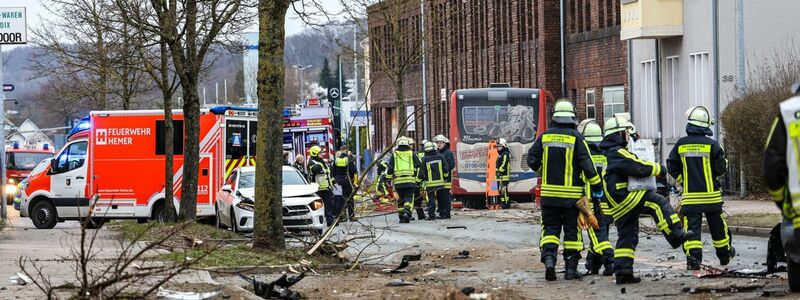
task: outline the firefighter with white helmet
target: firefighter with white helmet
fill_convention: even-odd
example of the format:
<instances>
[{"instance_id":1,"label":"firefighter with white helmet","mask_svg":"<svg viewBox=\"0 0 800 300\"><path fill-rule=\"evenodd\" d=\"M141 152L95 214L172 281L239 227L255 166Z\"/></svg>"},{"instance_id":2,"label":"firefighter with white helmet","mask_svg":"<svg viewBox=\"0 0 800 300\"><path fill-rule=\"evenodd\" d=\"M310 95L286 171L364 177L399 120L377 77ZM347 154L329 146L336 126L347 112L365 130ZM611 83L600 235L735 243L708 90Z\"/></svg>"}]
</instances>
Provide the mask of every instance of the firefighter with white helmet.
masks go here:
<instances>
[{"instance_id":1,"label":"firefighter with white helmet","mask_svg":"<svg viewBox=\"0 0 800 300\"><path fill-rule=\"evenodd\" d=\"M416 180L421 163L417 155L416 156L410 146L410 139L401 136L397 141L397 147L389 161L386 173L386 176L392 180L394 189L396 190L400 198L398 201L398 212L400 223L409 223L412 218L412 214L414 190L417 186Z\"/></svg>"},{"instance_id":2,"label":"firefighter with white helmet","mask_svg":"<svg viewBox=\"0 0 800 300\"><path fill-rule=\"evenodd\" d=\"M687 119L686 131L687 135L678 140L670 153L667 164L670 175L676 179L676 183L682 186L681 214L686 227L695 233L683 246L687 259L687 270L699 270L703 255L703 245L701 239L701 229L703 214L705 216L717 255L721 265L727 265L735 254L735 250L732 246L730 232L724 219L722 207L723 202L718 178L726 173L727 167L727 162L724 150L716 141L710 138L714 133L710 128L715 122L711 118L706 108L702 106L691 107L686 113Z\"/></svg>"},{"instance_id":3,"label":"firefighter with white helmet","mask_svg":"<svg viewBox=\"0 0 800 300\"><path fill-rule=\"evenodd\" d=\"M501 204L502 209L506 209L510 208L510 201L508 191L508 187L510 180L510 151L507 140L504 138L500 138L497 143L498 154L495 166L496 166L496 177L498 185L498 190L500 194Z\"/></svg>"},{"instance_id":4,"label":"firefighter with white helmet","mask_svg":"<svg viewBox=\"0 0 800 300\"><path fill-rule=\"evenodd\" d=\"M576 129L576 115L572 103L561 99L555 105L552 118L554 125L538 138L529 151L527 161L532 170L536 170L541 177L542 234L540 239L541 259L545 266L545 280L550 281L556 280L555 264L561 239L559 235L563 231L564 248L563 253L566 269L564 279L569 280L580 279L581 275L577 270L583 247L578 221L579 209L575 206L584 193L584 179L590 184L593 198L599 198L603 196L601 180L593 164L588 147L582 136Z\"/></svg>"},{"instance_id":5,"label":"firefighter with white helmet","mask_svg":"<svg viewBox=\"0 0 800 300\"><path fill-rule=\"evenodd\" d=\"M450 150L450 140L443 135L440 134L433 138L439 153L443 156L450 169L455 169L455 161L453 153ZM447 204L438 206L439 219L451 219L451 204L452 200L450 190L452 187L452 180L451 171L445 172L445 188L442 192L446 194Z\"/></svg>"},{"instance_id":6,"label":"firefighter with white helmet","mask_svg":"<svg viewBox=\"0 0 800 300\"><path fill-rule=\"evenodd\" d=\"M441 207L448 205L448 195L445 190L445 179L444 175L450 171L450 167L444 158L437 150L435 144L431 142L427 142L424 146L424 155L422 158L421 179L423 179L424 191L427 195L428 202L427 206L428 216L425 220L435 220L437 205L441 209Z\"/></svg>"},{"instance_id":7,"label":"firefighter with white helmet","mask_svg":"<svg viewBox=\"0 0 800 300\"><path fill-rule=\"evenodd\" d=\"M325 216L327 224L330 226L333 222L335 218L334 211L333 194L332 189L333 183L331 177L331 171L328 165L320 155L322 150L321 147L314 145L309 150L309 155L311 158L308 169L309 173L309 181L318 184L319 188L317 194L322 200L325 207Z\"/></svg>"},{"instance_id":8,"label":"firefighter with white helmet","mask_svg":"<svg viewBox=\"0 0 800 300\"><path fill-rule=\"evenodd\" d=\"M651 190L640 190L628 191L628 183L629 177L642 178L665 174L667 169L656 163L640 159L626 149L632 128L632 124L620 116L606 119L604 137L599 148L605 152L607 166L603 180L604 185L607 192L605 196L609 204L608 214L612 216L618 231L618 238L614 252L614 263L615 283L620 284L637 283L641 281L640 277L635 277L633 272L634 254L638 243L639 225L639 216L644 213L652 216L658 229L662 233L673 249L681 246L694 233L684 231L679 218L673 209L668 200Z\"/></svg>"},{"instance_id":9,"label":"firefighter with white helmet","mask_svg":"<svg viewBox=\"0 0 800 300\"><path fill-rule=\"evenodd\" d=\"M608 210L608 204L604 197L599 199L593 198L590 203L595 215L599 222L599 229L596 230L590 226L587 230L590 238L590 241L585 265L589 275L598 275L601 267L604 267L602 276L609 276L613 275L613 269L614 257L613 248L609 240L609 228L614 219L604 213ZM598 174L602 176L607 166L606 158L603 152L599 147L603 139L603 132L601 127L597 121L593 119L588 119L583 121L578 125L578 129L584 137L591 153L591 157ZM587 184L585 190L587 196L591 194L591 186Z\"/></svg>"}]
</instances>

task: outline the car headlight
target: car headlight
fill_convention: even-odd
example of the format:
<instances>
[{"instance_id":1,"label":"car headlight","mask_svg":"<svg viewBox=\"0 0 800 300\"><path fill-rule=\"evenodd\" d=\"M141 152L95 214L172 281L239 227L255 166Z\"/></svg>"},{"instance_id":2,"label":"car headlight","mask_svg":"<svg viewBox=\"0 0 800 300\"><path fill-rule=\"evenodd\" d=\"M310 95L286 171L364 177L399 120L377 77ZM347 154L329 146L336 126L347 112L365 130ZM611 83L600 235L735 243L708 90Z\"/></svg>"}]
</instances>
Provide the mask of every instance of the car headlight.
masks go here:
<instances>
[{"instance_id":1,"label":"car headlight","mask_svg":"<svg viewBox=\"0 0 800 300\"><path fill-rule=\"evenodd\" d=\"M8 184L16 184L16 181L12 178L8 178L7 181Z\"/></svg>"},{"instance_id":2,"label":"car headlight","mask_svg":"<svg viewBox=\"0 0 800 300\"><path fill-rule=\"evenodd\" d=\"M250 211L254 211L254 203L252 200L248 199L245 199L236 204L236 208L237 207L244 210Z\"/></svg>"},{"instance_id":3,"label":"car headlight","mask_svg":"<svg viewBox=\"0 0 800 300\"><path fill-rule=\"evenodd\" d=\"M18 191L18 189L16 185L14 184L7 184L5 190L6 194L9 195L16 195L16 194Z\"/></svg>"},{"instance_id":4,"label":"car headlight","mask_svg":"<svg viewBox=\"0 0 800 300\"><path fill-rule=\"evenodd\" d=\"M324 207L324 204L322 200L318 199L316 199L310 203L310 206L312 210L318 210Z\"/></svg>"}]
</instances>

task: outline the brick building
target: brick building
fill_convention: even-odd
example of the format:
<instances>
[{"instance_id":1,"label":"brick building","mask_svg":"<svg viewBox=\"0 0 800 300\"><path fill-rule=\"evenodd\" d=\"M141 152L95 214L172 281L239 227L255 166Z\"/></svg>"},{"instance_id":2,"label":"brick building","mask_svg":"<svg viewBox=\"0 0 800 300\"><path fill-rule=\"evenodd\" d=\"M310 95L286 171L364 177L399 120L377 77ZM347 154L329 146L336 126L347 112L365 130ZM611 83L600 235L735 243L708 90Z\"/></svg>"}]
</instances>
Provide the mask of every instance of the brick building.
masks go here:
<instances>
[{"instance_id":1,"label":"brick building","mask_svg":"<svg viewBox=\"0 0 800 300\"><path fill-rule=\"evenodd\" d=\"M369 73L372 86L369 99L375 127L374 148L380 149L389 144L403 122L398 121L399 110L417 111L408 134L418 142L423 139L422 100L422 75L419 42L421 37L426 37L427 79L430 136L442 133L446 135L449 129L449 96L455 89L485 87L494 82L510 83L513 87L544 88L552 92L555 97L571 98L576 103L579 118L594 117L598 119L626 109L627 57L625 44L620 39L620 2L615 0L565 0L565 38L564 89L562 89L560 7L560 0L430 0L425 2L425 30L420 30L420 7L417 1L391 0L371 6L368 10L370 49ZM388 70L393 70L386 61L397 63L393 55L406 60L405 72L395 72L405 75L402 85L405 108L398 108L395 94L396 76L387 75ZM402 11L387 14L386 10L391 6ZM405 32L397 28L409 28Z\"/></svg>"}]
</instances>

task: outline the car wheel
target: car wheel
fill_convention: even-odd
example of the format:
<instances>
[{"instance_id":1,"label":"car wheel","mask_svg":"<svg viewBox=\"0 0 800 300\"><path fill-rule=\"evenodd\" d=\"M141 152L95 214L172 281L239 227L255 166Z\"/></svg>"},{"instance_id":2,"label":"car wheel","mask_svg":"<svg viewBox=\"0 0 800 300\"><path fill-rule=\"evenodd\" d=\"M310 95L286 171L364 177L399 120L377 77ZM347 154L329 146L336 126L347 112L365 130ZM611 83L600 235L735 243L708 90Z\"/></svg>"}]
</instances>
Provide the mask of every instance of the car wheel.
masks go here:
<instances>
[{"instance_id":1,"label":"car wheel","mask_svg":"<svg viewBox=\"0 0 800 300\"><path fill-rule=\"evenodd\" d=\"M39 201L34 207L31 213L31 218L36 228L41 229L52 229L56 224L58 220L57 212L54 206L48 201Z\"/></svg>"},{"instance_id":2,"label":"car wheel","mask_svg":"<svg viewBox=\"0 0 800 300\"><path fill-rule=\"evenodd\" d=\"M236 221L235 211L232 209L231 208L230 217L230 226L233 232L235 233L239 233L239 230Z\"/></svg>"},{"instance_id":3,"label":"car wheel","mask_svg":"<svg viewBox=\"0 0 800 300\"><path fill-rule=\"evenodd\" d=\"M791 292L800 292L800 264L794 262L787 256L787 272L789 285Z\"/></svg>"}]
</instances>

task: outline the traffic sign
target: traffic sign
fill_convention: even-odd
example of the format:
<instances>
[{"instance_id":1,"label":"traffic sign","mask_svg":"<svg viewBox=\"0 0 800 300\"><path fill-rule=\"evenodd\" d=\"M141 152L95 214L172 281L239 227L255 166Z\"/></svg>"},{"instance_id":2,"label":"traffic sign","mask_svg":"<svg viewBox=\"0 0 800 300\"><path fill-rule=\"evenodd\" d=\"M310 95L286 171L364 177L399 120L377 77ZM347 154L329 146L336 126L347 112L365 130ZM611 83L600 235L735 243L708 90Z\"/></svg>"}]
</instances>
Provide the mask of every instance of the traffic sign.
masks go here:
<instances>
[{"instance_id":1,"label":"traffic sign","mask_svg":"<svg viewBox=\"0 0 800 300\"><path fill-rule=\"evenodd\" d=\"M331 88L329 91L329 96L334 99L338 99L340 95L340 92L338 88Z\"/></svg>"},{"instance_id":2,"label":"traffic sign","mask_svg":"<svg viewBox=\"0 0 800 300\"><path fill-rule=\"evenodd\" d=\"M26 7L2 7L0 10L0 45L5 44L26 44L27 42Z\"/></svg>"},{"instance_id":3,"label":"traffic sign","mask_svg":"<svg viewBox=\"0 0 800 300\"><path fill-rule=\"evenodd\" d=\"M15 88L14 85L10 84L3 84L3 91L5 92L9 92L14 91Z\"/></svg>"}]
</instances>

